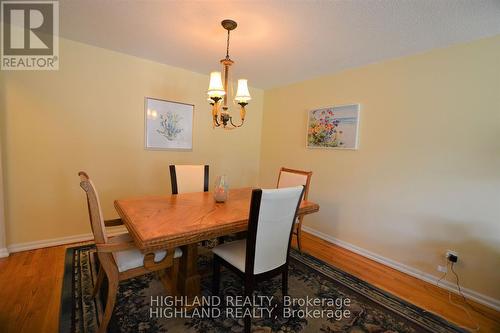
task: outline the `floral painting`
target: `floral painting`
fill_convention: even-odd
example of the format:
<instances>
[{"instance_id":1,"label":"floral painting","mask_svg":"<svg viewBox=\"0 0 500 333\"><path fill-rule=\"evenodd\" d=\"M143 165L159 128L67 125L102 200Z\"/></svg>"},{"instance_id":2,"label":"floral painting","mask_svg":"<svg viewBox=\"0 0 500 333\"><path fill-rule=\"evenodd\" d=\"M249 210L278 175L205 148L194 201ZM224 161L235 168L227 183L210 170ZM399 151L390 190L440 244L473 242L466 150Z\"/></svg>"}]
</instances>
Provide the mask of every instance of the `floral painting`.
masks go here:
<instances>
[{"instance_id":1,"label":"floral painting","mask_svg":"<svg viewBox=\"0 0 500 333\"><path fill-rule=\"evenodd\" d=\"M192 150L193 121L193 116L194 106L189 104L167 101L151 98L146 98L145 105L146 139L146 148L153 149L179 149Z\"/></svg>"},{"instance_id":2,"label":"floral painting","mask_svg":"<svg viewBox=\"0 0 500 333\"><path fill-rule=\"evenodd\" d=\"M348 149L357 149L358 145L359 106L359 104L341 106L324 108L309 111L308 117L307 144L307 148L325 148Z\"/></svg>"}]
</instances>

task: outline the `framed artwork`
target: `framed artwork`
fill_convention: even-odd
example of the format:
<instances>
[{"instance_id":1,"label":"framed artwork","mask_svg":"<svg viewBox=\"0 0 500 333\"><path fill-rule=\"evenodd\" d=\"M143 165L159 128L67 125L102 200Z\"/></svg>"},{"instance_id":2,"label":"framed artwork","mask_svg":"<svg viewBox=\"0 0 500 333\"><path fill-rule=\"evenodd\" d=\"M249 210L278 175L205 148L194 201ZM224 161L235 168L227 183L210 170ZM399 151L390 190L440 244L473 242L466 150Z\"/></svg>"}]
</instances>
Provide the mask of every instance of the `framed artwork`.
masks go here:
<instances>
[{"instance_id":1,"label":"framed artwork","mask_svg":"<svg viewBox=\"0 0 500 333\"><path fill-rule=\"evenodd\" d=\"M194 105L190 104L169 101L146 97L145 100L145 149L152 149L188 150L192 150L193 134L193 127Z\"/></svg>"},{"instance_id":2,"label":"framed artwork","mask_svg":"<svg viewBox=\"0 0 500 333\"><path fill-rule=\"evenodd\" d=\"M306 148L353 149L358 149L358 135L360 108L360 104L354 104L350 105L336 106L308 111L307 135Z\"/></svg>"}]
</instances>

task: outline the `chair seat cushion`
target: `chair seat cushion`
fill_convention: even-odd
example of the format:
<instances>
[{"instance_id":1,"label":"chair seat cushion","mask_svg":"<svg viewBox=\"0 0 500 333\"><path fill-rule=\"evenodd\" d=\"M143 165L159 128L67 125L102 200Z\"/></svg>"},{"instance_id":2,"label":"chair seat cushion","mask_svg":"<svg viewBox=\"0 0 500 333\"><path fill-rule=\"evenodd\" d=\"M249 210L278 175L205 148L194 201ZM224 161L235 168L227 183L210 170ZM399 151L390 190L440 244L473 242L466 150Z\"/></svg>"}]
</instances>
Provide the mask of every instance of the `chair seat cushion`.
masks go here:
<instances>
[{"instance_id":1,"label":"chair seat cushion","mask_svg":"<svg viewBox=\"0 0 500 333\"><path fill-rule=\"evenodd\" d=\"M116 262L119 272L123 272L132 269L144 266L144 254L137 249L131 249L129 250L120 251L114 253L115 262ZM167 254L166 250L155 251L155 254L154 260L157 262L165 258L166 254ZM178 258L182 256L182 250L179 248L175 248L174 258Z\"/></svg>"},{"instance_id":2,"label":"chair seat cushion","mask_svg":"<svg viewBox=\"0 0 500 333\"><path fill-rule=\"evenodd\" d=\"M217 255L242 272L245 272L246 244L246 239L241 239L243 240L239 240L219 245L212 249L213 253Z\"/></svg>"}]
</instances>

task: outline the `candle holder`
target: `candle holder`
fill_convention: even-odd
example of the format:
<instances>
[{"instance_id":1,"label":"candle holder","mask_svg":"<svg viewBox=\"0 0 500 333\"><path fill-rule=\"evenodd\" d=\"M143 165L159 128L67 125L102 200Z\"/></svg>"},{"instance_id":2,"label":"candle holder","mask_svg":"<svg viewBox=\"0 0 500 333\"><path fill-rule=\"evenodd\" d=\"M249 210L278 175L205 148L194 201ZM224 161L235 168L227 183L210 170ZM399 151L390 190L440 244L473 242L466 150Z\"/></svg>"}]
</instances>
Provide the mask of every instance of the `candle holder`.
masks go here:
<instances>
[{"instance_id":1,"label":"candle holder","mask_svg":"<svg viewBox=\"0 0 500 333\"><path fill-rule=\"evenodd\" d=\"M220 176L218 176L215 183L214 194L214 198L216 202L222 203L226 201L228 196L228 186L227 177L224 175Z\"/></svg>"}]
</instances>

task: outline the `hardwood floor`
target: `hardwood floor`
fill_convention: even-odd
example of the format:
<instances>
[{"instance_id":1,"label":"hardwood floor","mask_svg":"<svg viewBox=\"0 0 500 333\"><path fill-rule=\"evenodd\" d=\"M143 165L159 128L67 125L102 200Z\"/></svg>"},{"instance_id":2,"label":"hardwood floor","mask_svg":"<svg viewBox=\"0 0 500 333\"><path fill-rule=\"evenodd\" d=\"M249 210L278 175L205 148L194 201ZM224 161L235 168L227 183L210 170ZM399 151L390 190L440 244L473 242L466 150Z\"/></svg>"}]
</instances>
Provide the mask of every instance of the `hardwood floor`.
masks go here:
<instances>
[{"instance_id":1,"label":"hardwood floor","mask_svg":"<svg viewBox=\"0 0 500 333\"><path fill-rule=\"evenodd\" d=\"M0 332L33 333L58 332L58 324L64 260L66 246L54 247L11 254L8 258L0 259ZM463 310L449 303L447 291L346 250L304 232L302 246L304 251L309 253L380 288L392 293L410 302L437 314L457 324L471 328L475 327ZM470 311L473 318L480 326L480 332L500 332L500 313L479 304L472 302L473 306L478 309L481 313ZM460 303L460 299L454 295L453 299L456 303Z\"/></svg>"},{"instance_id":2,"label":"hardwood floor","mask_svg":"<svg viewBox=\"0 0 500 333\"><path fill-rule=\"evenodd\" d=\"M475 328L476 324L471 321L463 310L449 303L448 292L443 289L359 255L307 233L303 231L302 250L345 271L371 284L389 292L418 306L436 314L469 330ZM473 319L480 327L479 332L500 332L500 312L496 311L478 303L469 301L480 313L468 309ZM452 298L453 302L464 305L462 299L453 294Z\"/></svg>"},{"instance_id":3,"label":"hardwood floor","mask_svg":"<svg viewBox=\"0 0 500 333\"><path fill-rule=\"evenodd\" d=\"M11 254L8 258L0 259L0 332L57 332L62 282L65 247L61 246Z\"/></svg>"}]
</instances>

